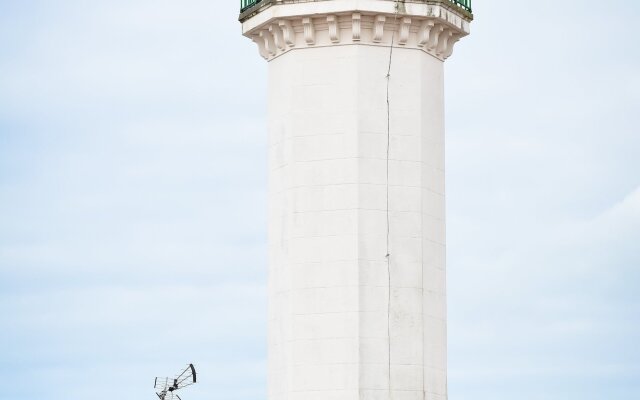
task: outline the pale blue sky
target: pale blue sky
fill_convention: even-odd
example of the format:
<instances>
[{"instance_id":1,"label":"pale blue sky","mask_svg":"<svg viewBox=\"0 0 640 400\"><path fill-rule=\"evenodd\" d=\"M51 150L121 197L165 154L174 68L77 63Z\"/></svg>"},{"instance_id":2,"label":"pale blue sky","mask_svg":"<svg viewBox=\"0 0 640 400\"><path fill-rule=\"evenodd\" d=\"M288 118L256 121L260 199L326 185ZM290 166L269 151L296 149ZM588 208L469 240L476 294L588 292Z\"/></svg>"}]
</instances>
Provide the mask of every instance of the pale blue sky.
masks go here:
<instances>
[{"instance_id":1,"label":"pale blue sky","mask_svg":"<svg viewBox=\"0 0 640 400\"><path fill-rule=\"evenodd\" d=\"M182 397L186 400L265 400L266 160L266 65L251 42L240 35L236 0L0 1L0 379L2 400L153 399L152 379L193 361L201 372L201 382ZM474 0L473 35L461 42L446 65L450 400L600 400L640 398L640 134L640 87L639 4L627 0L570 2Z\"/></svg>"}]
</instances>

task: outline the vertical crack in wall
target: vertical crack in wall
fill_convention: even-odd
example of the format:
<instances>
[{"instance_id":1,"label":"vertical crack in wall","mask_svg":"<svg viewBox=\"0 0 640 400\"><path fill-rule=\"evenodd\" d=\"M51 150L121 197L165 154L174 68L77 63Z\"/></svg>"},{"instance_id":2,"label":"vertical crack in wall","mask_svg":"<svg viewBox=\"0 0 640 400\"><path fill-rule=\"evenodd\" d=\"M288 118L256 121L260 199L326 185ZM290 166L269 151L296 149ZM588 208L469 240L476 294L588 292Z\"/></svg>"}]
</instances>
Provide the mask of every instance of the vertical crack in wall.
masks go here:
<instances>
[{"instance_id":1,"label":"vertical crack in wall","mask_svg":"<svg viewBox=\"0 0 640 400\"><path fill-rule=\"evenodd\" d=\"M404 12L404 4L401 4L399 0L395 0L394 23L389 51L389 59L386 77L386 94L387 116L387 132L386 155L386 256L388 279L387 319L388 353L388 385L389 399L393 400L392 383L392 375L391 370L392 366L391 321L391 313L392 289L391 266L390 241L390 216L389 193L389 180L390 148L391 118L390 111L391 107L390 94L391 70L392 66L393 52L395 42L396 24L395 24L401 5Z\"/></svg>"}]
</instances>

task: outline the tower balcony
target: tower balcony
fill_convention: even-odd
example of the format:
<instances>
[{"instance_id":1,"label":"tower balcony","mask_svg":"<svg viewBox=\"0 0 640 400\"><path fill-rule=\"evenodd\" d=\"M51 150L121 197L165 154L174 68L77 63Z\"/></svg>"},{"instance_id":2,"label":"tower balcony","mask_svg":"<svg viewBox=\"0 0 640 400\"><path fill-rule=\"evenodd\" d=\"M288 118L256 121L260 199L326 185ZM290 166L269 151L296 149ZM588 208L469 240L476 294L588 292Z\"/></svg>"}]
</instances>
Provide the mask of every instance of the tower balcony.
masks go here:
<instances>
[{"instance_id":1,"label":"tower balcony","mask_svg":"<svg viewBox=\"0 0 640 400\"><path fill-rule=\"evenodd\" d=\"M327 1L325 0L240 0L240 20L243 21L259 10L270 6L274 4L306 2L313 1ZM414 0L413 2L421 3L442 4L448 4L458 9L471 18L472 7L471 9L471 0ZM396 1L394 0L384 0L387 1Z\"/></svg>"},{"instance_id":2,"label":"tower balcony","mask_svg":"<svg viewBox=\"0 0 640 400\"><path fill-rule=\"evenodd\" d=\"M350 45L384 46L396 45L401 48L419 50L428 53L442 61L446 60L452 53L455 43L470 32L470 22L474 19L471 10L471 0L405 0L401 1L389 0L241 0L241 18L243 35L251 39L257 44L261 56L270 61L292 50Z\"/></svg>"}]
</instances>

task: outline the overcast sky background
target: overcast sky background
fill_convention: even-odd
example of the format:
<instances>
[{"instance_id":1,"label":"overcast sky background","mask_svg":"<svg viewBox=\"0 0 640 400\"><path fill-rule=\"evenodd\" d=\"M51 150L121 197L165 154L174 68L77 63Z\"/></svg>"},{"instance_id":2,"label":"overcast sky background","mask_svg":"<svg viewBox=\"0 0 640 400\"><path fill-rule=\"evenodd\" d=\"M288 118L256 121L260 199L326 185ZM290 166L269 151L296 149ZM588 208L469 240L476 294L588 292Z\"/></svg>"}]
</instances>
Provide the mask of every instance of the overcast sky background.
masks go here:
<instances>
[{"instance_id":1,"label":"overcast sky background","mask_svg":"<svg viewBox=\"0 0 640 400\"><path fill-rule=\"evenodd\" d=\"M266 64L252 42L240 36L237 1L203 0L0 0L0 400L153 399L153 377L173 373L190 361L199 369L201 382L182 397L186 400L266 400ZM591 400L640 398L640 60L640 3L628 0L565 2L554 0L522 1L474 0L473 35L460 42L446 66L449 312L449 387L451 400Z\"/></svg>"}]
</instances>

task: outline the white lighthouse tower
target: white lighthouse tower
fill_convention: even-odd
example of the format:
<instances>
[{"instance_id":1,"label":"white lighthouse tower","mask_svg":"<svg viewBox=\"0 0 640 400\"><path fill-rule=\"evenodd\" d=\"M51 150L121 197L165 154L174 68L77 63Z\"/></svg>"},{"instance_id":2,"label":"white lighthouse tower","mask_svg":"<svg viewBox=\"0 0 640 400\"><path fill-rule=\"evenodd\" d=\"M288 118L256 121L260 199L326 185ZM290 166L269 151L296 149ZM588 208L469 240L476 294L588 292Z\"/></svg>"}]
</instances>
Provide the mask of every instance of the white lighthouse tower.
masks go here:
<instances>
[{"instance_id":1,"label":"white lighthouse tower","mask_svg":"<svg viewBox=\"0 0 640 400\"><path fill-rule=\"evenodd\" d=\"M470 0L243 0L240 18L244 35L256 42L261 56L268 61L269 77L269 359L268 398L274 400L447 400L445 238L445 209L443 65L458 40L468 34L472 18Z\"/></svg>"}]
</instances>

